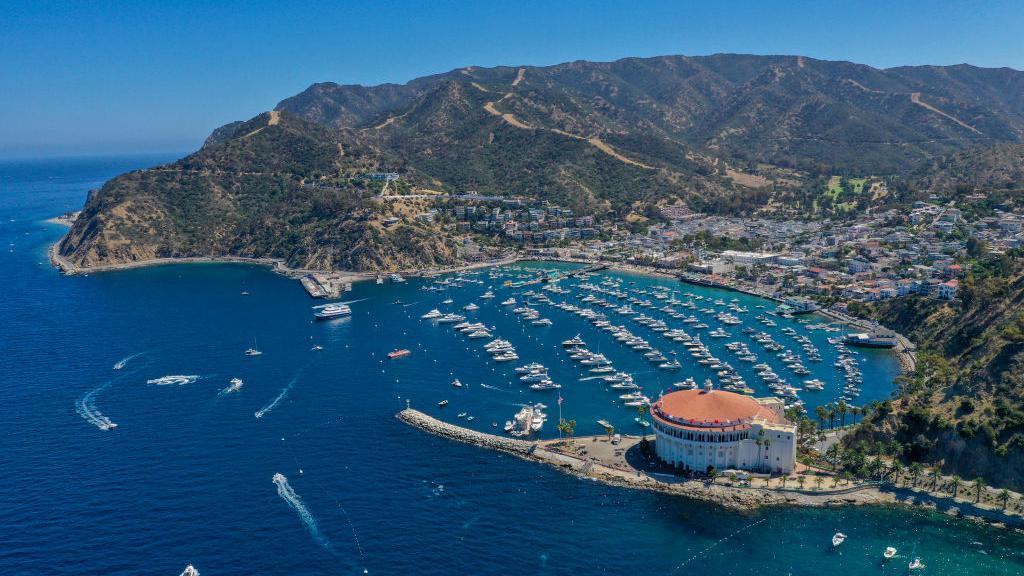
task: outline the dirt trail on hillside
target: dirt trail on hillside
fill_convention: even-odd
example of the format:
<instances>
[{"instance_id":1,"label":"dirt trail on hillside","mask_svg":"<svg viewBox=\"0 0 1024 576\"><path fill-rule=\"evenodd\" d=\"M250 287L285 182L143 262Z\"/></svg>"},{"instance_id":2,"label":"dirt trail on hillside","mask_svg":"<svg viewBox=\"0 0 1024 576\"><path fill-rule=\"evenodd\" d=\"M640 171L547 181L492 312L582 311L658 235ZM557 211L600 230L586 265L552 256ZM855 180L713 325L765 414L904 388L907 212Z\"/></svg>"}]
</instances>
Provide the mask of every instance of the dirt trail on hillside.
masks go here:
<instances>
[{"instance_id":1,"label":"dirt trail on hillside","mask_svg":"<svg viewBox=\"0 0 1024 576\"><path fill-rule=\"evenodd\" d=\"M921 92L914 92L910 94L911 102L950 120L961 126L974 132L980 135L984 135L981 131L957 118L921 100Z\"/></svg>"}]
</instances>

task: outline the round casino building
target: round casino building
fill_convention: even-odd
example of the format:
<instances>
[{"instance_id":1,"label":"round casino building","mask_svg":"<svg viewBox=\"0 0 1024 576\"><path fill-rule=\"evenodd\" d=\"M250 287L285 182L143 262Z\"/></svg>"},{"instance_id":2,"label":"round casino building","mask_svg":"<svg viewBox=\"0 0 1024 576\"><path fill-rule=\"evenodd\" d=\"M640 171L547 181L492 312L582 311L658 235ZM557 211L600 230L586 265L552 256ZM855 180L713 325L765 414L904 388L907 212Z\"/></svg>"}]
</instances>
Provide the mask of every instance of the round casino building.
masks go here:
<instances>
[{"instance_id":1,"label":"round casino building","mask_svg":"<svg viewBox=\"0 0 1024 576\"><path fill-rule=\"evenodd\" d=\"M784 402L777 398L755 398L722 390L715 390L709 380L702 389L676 391L663 396L651 406L652 424L655 436L655 450L660 460L686 471L707 472L712 466L718 471L732 469L787 474L793 471L796 454L796 426L784 418Z\"/></svg>"}]
</instances>

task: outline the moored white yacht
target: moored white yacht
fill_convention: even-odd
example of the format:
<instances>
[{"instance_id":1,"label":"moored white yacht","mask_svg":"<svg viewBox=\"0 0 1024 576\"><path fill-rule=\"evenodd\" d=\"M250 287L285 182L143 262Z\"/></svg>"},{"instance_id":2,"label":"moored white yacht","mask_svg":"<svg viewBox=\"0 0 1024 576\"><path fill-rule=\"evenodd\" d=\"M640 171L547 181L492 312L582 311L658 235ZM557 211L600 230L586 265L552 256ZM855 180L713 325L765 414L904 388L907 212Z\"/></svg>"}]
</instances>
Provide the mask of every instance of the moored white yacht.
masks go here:
<instances>
[{"instance_id":1,"label":"moored white yacht","mask_svg":"<svg viewBox=\"0 0 1024 576\"><path fill-rule=\"evenodd\" d=\"M581 337L578 333L574 338L562 342L562 347L575 347L579 346L581 347L586 345L585 341Z\"/></svg>"}]
</instances>

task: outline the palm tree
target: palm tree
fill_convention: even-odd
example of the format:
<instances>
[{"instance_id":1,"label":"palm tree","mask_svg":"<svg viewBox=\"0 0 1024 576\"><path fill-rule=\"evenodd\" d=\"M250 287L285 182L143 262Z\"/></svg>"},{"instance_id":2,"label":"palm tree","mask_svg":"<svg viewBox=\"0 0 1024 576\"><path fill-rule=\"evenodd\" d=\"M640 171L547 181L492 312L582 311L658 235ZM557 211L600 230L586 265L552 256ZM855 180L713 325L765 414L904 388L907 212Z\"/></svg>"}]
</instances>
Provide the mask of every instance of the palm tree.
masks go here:
<instances>
[{"instance_id":1,"label":"palm tree","mask_svg":"<svg viewBox=\"0 0 1024 576\"><path fill-rule=\"evenodd\" d=\"M951 480L949 484L950 488L950 492L955 500L958 491L962 483L962 481L958 476L954 475Z\"/></svg>"},{"instance_id":2,"label":"palm tree","mask_svg":"<svg viewBox=\"0 0 1024 576\"><path fill-rule=\"evenodd\" d=\"M576 420L569 420L561 419L557 427L560 433L565 434L569 439L569 443L572 444L574 443L573 436L576 425Z\"/></svg>"},{"instance_id":3,"label":"palm tree","mask_svg":"<svg viewBox=\"0 0 1024 576\"><path fill-rule=\"evenodd\" d=\"M614 426L610 425L605 426L604 428L609 441L610 441L614 434L615 429Z\"/></svg>"},{"instance_id":4,"label":"palm tree","mask_svg":"<svg viewBox=\"0 0 1024 576\"><path fill-rule=\"evenodd\" d=\"M781 480L782 488L784 488L786 487L786 483L789 477L787 476L789 475L784 475L779 479Z\"/></svg>"},{"instance_id":5,"label":"palm tree","mask_svg":"<svg viewBox=\"0 0 1024 576\"><path fill-rule=\"evenodd\" d=\"M1004 510L1007 508L1009 497L1010 499L1010 494L1007 489L1002 489L999 493L998 498L1000 501Z\"/></svg>"},{"instance_id":6,"label":"palm tree","mask_svg":"<svg viewBox=\"0 0 1024 576\"><path fill-rule=\"evenodd\" d=\"M932 469L929 475L932 481L932 485L931 490L935 492L938 488L938 484L940 476L940 473L938 469Z\"/></svg>"},{"instance_id":7,"label":"palm tree","mask_svg":"<svg viewBox=\"0 0 1024 576\"><path fill-rule=\"evenodd\" d=\"M885 467L883 462L877 457L875 457L867 464L869 476L873 477L877 476L880 482L882 479Z\"/></svg>"},{"instance_id":8,"label":"palm tree","mask_svg":"<svg viewBox=\"0 0 1024 576\"><path fill-rule=\"evenodd\" d=\"M904 468L902 464L898 461L894 461L889 470L892 477L892 482L894 486L898 485L901 474L902 475Z\"/></svg>"},{"instance_id":9,"label":"palm tree","mask_svg":"<svg viewBox=\"0 0 1024 576\"><path fill-rule=\"evenodd\" d=\"M824 430L824 422L827 417L828 419L828 411L825 406L818 405L815 409L815 413L817 418L819 422L819 428Z\"/></svg>"},{"instance_id":10,"label":"palm tree","mask_svg":"<svg viewBox=\"0 0 1024 576\"><path fill-rule=\"evenodd\" d=\"M823 478L822 476L816 476L816 480L815 480L817 488L818 489L820 490L824 479Z\"/></svg>"},{"instance_id":11,"label":"palm tree","mask_svg":"<svg viewBox=\"0 0 1024 576\"><path fill-rule=\"evenodd\" d=\"M769 449L771 442L769 438L765 437L763 443L764 448L766 457L770 457ZM766 467L770 473L771 470L771 466L770 462L764 466Z\"/></svg>"},{"instance_id":12,"label":"palm tree","mask_svg":"<svg viewBox=\"0 0 1024 576\"><path fill-rule=\"evenodd\" d=\"M972 484L975 491L975 502L980 504L983 491L985 487L985 481L981 477L977 477Z\"/></svg>"},{"instance_id":13,"label":"palm tree","mask_svg":"<svg viewBox=\"0 0 1024 576\"><path fill-rule=\"evenodd\" d=\"M848 412L848 407L844 400L840 400L836 409L837 412L841 420L840 428L845 427L845 418Z\"/></svg>"},{"instance_id":14,"label":"palm tree","mask_svg":"<svg viewBox=\"0 0 1024 576\"><path fill-rule=\"evenodd\" d=\"M918 486L918 481L923 471L923 465L919 462L913 462L910 466L909 471L912 482L914 487Z\"/></svg>"},{"instance_id":15,"label":"palm tree","mask_svg":"<svg viewBox=\"0 0 1024 576\"><path fill-rule=\"evenodd\" d=\"M806 481L806 476L802 475L799 475L797 479L798 484L801 490L803 489Z\"/></svg>"}]
</instances>

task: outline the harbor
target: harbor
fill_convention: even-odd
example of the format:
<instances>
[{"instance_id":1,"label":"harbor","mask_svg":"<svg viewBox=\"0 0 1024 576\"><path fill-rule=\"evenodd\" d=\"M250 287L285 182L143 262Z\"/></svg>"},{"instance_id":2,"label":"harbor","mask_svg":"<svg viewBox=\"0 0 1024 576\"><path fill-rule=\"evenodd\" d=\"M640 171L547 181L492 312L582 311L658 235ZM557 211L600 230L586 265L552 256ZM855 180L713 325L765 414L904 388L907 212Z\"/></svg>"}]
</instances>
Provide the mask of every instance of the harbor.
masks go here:
<instances>
[{"instance_id":1,"label":"harbor","mask_svg":"<svg viewBox=\"0 0 1024 576\"><path fill-rule=\"evenodd\" d=\"M515 556L501 566L521 566L523 555L575 568L572 543L588 538L600 545L579 569L597 562L613 574L627 571L634 562L622 547L653 557L653 569L670 572L710 545L756 523L757 538L734 538L728 555L702 557L701 566L727 575L737 556L755 555L779 574L796 565L818 571L873 572L887 545L923 556L930 567L1013 568L1016 543L997 531L949 517L950 506L931 508L833 504L800 506L798 483L764 497L761 477L751 473L749 487L723 473L711 484L653 467L635 469L636 446L643 435L655 439L634 404L707 380L725 386L716 369L671 337L698 336L710 355L731 365L757 398L772 394L754 365L764 363L792 386L813 378L824 382L824 390L798 392L809 407L834 401L844 389L835 344L844 332L823 330L824 317L786 318L770 314L774 303L740 293L687 285L663 275L611 269L570 277L585 265L525 261L423 277L402 272L405 282L362 280L337 300L311 300L293 281L257 266L219 264L154 266L117 273L61 278L31 260L15 278L19 294L33 294L23 281L78 303L82 312L46 330L46 346L79 350L94 361L28 372L40 359L16 350L13 365L34 388L7 405L52 403L44 419L20 421L31 437L55 446L72 437L81 451L72 475L40 451L30 462L54 481L13 487L43 502L57 484L70 491L109 485L111 505L121 510L205 494L202 509L182 508L186 522L169 527L172 533L211 542L226 542L279 573L302 571L292 564L279 564L275 547L304 552L287 556L326 573L337 571L337 559L321 542L347 557L359 557L352 533L355 528L371 573L387 573L396 546L467 553L452 544L465 533L476 542L514 544ZM849 350L863 374L861 402L888 395L898 367L889 350ZM458 429L443 439L393 417L409 400L413 409ZM547 420L525 437L504 431L505 422L538 403ZM756 339L759 331L801 358L811 375L799 377ZM210 568L209 556L182 556L159 534L163 560L179 571L186 560ZM51 323L31 299L32 330L15 319L14 331L28 337ZM103 316L110 337L95 342L95 311L111 311L112 302L133 312ZM71 537L86 544L108 529L103 525L69 527ZM274 535L272 546L234 537L254 527ZM143 549L154 536L116 533L127 549ZM559 419L575 420L574 441L559 440ZM796 336L809 338L823 359L815 364ZM848 536L837 555L829 539L837 530ZM571 516L576 521L554 534L549 526ZM198 470L187 454L210 454ZM745 344L758 362L739 360L746 353L732 343ZM645 355L656 349L668 360L656 363ZM624 301L588 286L625 293ZM474 431L472 443L449 441ZM974 515L962 496L954 506ZM165 303L159 311L145 306L152 299ZM337 314L316 315L341 302ZM677 359L678 370L657 367ZM123 462L111 478L110 461ZM381 514L382 498L395 506ZM497 361L512 351L518 360ZM543 277L549 281L510 286ZM100 560L86 564L100 572ZM834 489L826 477L821 490Z\"/></svg>"}]
</instances>

